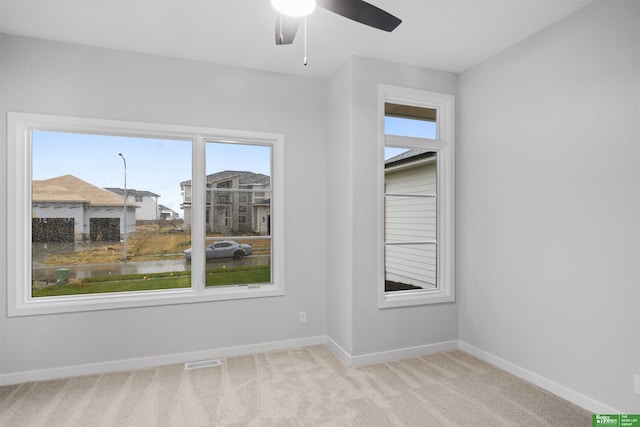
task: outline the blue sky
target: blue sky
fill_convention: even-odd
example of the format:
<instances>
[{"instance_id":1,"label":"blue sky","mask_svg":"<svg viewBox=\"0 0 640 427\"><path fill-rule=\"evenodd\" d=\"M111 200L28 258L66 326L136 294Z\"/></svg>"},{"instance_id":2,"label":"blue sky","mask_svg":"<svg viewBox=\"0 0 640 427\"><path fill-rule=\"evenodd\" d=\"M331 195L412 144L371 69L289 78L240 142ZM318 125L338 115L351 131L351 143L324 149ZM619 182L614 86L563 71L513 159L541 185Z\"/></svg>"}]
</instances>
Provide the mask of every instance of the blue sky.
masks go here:
<instances>
[{"instance_id":1,"label":"blue sky","mask_svg":"<svg viewBox=\"0 0 640 427\"><path fill-rule=\"evenodd\" d=\"M432 139L436 138L436 122L386 116L384 124L385 130L385 134L405 136L418 137Z\"/></svg>"},{"instance_id":2,"label":"blue sky","mask_svg":"<svg viewBox=\"0 0 640 427\"><path fill-rule=\"evenodd\" d=\"M34 180L41 180L71 174L98 187L124 187L124 162L118 154L122 153L127 161L127 188L152 192L160 195L159 203L169 207L181 214L179 207L182 200L180 190L180 182L191 179L192 158L190 141L180 141L139 138L34 131L32 163ZM247 170L270 175L269 147L238 144L210 143L207 146L207 174L225 170Z\"/></svg>"},{"instance_id":3,"label":"blue sky","mask_svg":"<svg viewBox=\"0 0 640 427\"><path fill-rule=\"evenodd\" d=\"M425 121L392 117L385 117L385 134L425 138L432 139L436 139L436 123L434 122ZM386 147L384 156L386 160L399 154L406 151L408 149L391 147Z\"/></svg>"}]
</instances>

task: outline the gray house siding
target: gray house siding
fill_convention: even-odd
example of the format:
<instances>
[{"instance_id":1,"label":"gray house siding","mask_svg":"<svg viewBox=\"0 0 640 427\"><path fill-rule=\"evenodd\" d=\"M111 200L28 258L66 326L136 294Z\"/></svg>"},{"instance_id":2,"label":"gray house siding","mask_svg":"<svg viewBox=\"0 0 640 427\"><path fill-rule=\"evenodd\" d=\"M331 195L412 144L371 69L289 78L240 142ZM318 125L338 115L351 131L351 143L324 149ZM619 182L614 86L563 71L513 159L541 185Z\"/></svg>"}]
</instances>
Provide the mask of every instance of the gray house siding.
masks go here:
<instances>
[{"instance_id":1,"label":"gray house siding","mask_svg":"<svg viewBox=\"0 0 640 427\"><path fill-rule=\"evenodd\" d=\"M207 176L206 189L206 207L205 218L207 232L224 235L245 234L267 235L271 232L268 223L270 219L270 178L266 175L245 171L223 171ZM191 226L191 181L181 182L183 201L181 207L184 211L184 227L187 231Z\"/></svg>"},{"instance_id":2,"label":"gray house siding","mask_svg":"<svg viewBox=\"0 0 640 427\"><path fill-rule=\"evenodd\" d=\"M385 194L409 194L432 195L435 197L416 197L386 196L385 201L385 243L391 243L413 241L437 241L437 232L436 163L435 159L429 162L408 163L400 168L385 170ZM437 287L437 244L395 245L386 244L385 249L385 262L386 280L416 286L427 289Z\"/></svg>"}]
</instances>

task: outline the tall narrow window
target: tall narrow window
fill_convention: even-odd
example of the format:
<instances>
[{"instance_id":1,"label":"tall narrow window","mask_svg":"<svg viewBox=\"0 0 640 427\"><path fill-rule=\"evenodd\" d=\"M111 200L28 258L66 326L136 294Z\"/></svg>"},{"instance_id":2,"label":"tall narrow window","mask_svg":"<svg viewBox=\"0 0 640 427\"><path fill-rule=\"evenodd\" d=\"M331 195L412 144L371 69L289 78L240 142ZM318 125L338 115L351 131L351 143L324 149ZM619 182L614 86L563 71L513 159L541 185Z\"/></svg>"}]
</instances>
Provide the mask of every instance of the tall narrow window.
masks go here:
<instances>
[{"instance_id":1,"label":"tall narrow window","mask_svg":"<svg viewBox=\"0 0 640 427\"><path fill-rule=\"evenodd\" d=\"M453 133L451 112L452 98L444 95L387 86L382 86L380 100L383 113L383 157L381 179L382 194L381 255L382 273L379 306L386 307L449 301L453 299L452 266L453 189L452 138Z\"/></svg>"}]
</instances>

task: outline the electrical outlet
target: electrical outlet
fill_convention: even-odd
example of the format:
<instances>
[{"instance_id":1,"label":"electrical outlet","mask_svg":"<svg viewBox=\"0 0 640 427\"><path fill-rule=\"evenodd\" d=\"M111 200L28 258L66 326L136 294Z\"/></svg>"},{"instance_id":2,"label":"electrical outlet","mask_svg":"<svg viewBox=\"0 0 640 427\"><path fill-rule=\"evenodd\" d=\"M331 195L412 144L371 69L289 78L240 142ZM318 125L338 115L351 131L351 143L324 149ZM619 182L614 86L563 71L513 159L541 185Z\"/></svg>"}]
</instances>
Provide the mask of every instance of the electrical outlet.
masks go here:
<instances>
[{"instance_id":1,"label":"electrical outlet","mask_svg":"<svg viewBox=\"0 0 640 427\"><path fill-rule=\"evenodd\" d=\"M634 390L635 394L640 395L640 375L634 375Z\"/></svg>"},{"instance_id":2,"label":"electrical outlet","mask_svg":"<svg viewBox=\"0 0 640 427\"><path fill-rule=\"evenodd\" d=\"M306 311L300 311L299 314L299 323L306 323L307 321L307 315Z\"/></svg>"}]
</instances>

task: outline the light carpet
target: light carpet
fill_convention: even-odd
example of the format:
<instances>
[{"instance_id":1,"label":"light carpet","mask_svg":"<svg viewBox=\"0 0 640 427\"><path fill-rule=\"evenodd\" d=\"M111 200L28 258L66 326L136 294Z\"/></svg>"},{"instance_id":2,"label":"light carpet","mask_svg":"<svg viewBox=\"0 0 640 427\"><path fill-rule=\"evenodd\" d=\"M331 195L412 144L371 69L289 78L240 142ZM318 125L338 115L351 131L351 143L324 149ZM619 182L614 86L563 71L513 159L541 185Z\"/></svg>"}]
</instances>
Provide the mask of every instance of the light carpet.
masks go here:
<instances>
[{"instance_id":1,"label":"light carpet","mask_svg":"<svg viewBox=\"0 0 640 427\"><path fill-rule=\"evenodd\" d=\"M589 412L558 397L473 357L462 351L452 351L356 368L347 367L323 345L222 359L221 366L189 370L177 365L0 387L0 426L302 426L592 426Z\"/></svg>"}]
</instances>

